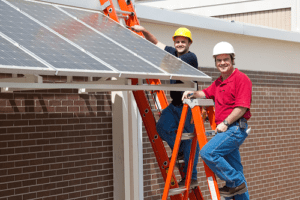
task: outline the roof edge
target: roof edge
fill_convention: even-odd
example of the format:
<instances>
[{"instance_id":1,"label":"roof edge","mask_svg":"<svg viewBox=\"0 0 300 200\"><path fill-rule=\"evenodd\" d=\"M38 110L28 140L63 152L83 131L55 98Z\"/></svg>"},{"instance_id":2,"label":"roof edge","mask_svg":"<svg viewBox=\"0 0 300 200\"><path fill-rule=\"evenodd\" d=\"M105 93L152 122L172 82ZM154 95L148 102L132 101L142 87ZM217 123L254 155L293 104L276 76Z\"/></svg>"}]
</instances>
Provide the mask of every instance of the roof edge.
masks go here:
<instances>
[{"instance_id":1,"label":"roof edge","mask_svg":"<svg viewBox=\"0 0 300 200\"><path fill-rule=\"evenodd\" d=\"M189 14L177 11L165 9L156 8L148 6L136 4L135 8L138 18L143 21L158 23L163 24L170 24L182 26L182 25L190 27L217 31L238 34L271 39L280 40L300 43L300 33L296 32L283 30L261 26L237 22L232 21L232 22L210 17Z\"/></svg>"}]
</instances>

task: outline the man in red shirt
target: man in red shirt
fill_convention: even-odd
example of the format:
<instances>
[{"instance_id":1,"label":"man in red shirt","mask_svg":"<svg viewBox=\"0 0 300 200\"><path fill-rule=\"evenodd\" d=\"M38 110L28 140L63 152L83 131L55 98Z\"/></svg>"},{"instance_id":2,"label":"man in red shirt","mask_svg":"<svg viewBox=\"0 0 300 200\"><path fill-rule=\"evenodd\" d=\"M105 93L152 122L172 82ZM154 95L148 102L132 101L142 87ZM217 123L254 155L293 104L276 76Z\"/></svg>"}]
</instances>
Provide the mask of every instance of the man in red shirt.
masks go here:
<instances>
[{"instance_id":1,"label":"man in red shirt","mask_svg":"<svg viewBox=\"0 0 300 200\"><path fill-rule=\"evenodd\" d=\"M236 68L233 67L234 63L235 53L232 45L227 42L221 42L214 46L213 55L216 66L221 73L220 77L212 83L212 85L202 91L192 92L194 91L187 91L183 94L183 98L201 98L206 97L214 100L215 104L215 119L217 126L216 130L217 134L201 149L200 154L203 160L218 177L226 182L226 186L219 189L221 195L227 199L231 199L234 195L235 200L249 200L249 195L247 189L247 184L243 172L243 168L239 151L239 147L243 143L247 136L247 120L249 120L251 116L250 110L252 91L252 82L247 76Z\"/></svg>"}]
</instances>

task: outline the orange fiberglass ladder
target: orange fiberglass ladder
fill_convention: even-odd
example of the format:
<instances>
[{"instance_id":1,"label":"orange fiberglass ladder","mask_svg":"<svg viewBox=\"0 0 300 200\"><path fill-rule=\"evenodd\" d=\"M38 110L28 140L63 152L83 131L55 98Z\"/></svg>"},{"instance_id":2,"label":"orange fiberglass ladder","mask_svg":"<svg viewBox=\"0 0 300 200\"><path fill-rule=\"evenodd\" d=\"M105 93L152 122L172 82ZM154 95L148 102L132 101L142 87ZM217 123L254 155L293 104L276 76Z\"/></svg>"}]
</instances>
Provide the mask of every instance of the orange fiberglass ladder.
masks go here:
<instances>
[{"instance_id":1,"label":"orange fiberglass ladder","mask_svg":"<svg viewBox=\"0 0 300 200\"><path fill-rule=\"evenodd\" d=\"M133 91L134 96L141 115L146 130L158 163L162 175L168 186L168 192L170 188L174 190L178 189L178 184L175 176L173 173L174 166L177 155L172 157L173 162L174 162L172 170L169 169L170 165L170 161L162 140L159 136L156 130L156 121L153 114L150 103L147 98L145 91ZM113 0L99 0L101 4L101 7L105 15L109 16L112 19L119 23L120 23L120 18L124 20L127 27L130 27L139 24L132 2L129 0L117 0L119 8L117 10L113 4ZM152 91L151 93L154 101L159 103L155 104L156 110L160 110L165 108L169 105L164 91ZM192 200L204 200L198 185L189 191L183 194ZM171 190L170 195L171 200L181 200L184 198L181 192L172 192ZM161 84L160 80L156 79L148 79L146 83L156 85ZM132 85L138 84L138 79L132 79ZM182 177L184 176L182 164L179 170ZM198 108L199 112L200 120L202 120L200 113L200 109ZM197 142L194 138L194 147ZM142 36L142 33L136 33ZM199 119L195 117L194 119L197 119L197 123ZM199 127L195 130L201 130ZM214 119L210 122L214 123ZM218 200L221 198L218 195ZM189 156L193 158L195 156ZM172 173L168 173L170 170ZM175 152L173 149L173 154ZM211 177L212 175L208 176Z\"/></svg>"},{"instance_id":2,"label":"orange fiberglass ladder","mask_svg":"<svg viewBox=\"0 0 300 200\"><path fill-rule=\"evenodd\" d=\"M182 102L184 104L175 141L172 154L169 170L172 173L168 173L163 195L162 200L167 200L168 196L171 195L183 193L184 195L183 199L186 200L189 198L189 193L191 188L190 185L192 173L195 154L196 150L197 142L198 142L201 150L207 142L207 135L214 135L214 131L209 131L205 132L204 122L201 114L202 112L202 107L206 107L206 111L209 119L212 130L215 130L216 127L214 111L214 103L212 99L186 99ZM170 185L173 172L181 140L192 139L192 143L188 165L186 177L185 187L177 188L170 190ZM220 200L220 196L218 187L215 175L207 165L203 162L208 184L211 197L212 200ZM183 131L189 107L191 108L193 120L194 120L195 128L194 133L183 133ZM201 199L204 199L199 188Z\"/></svg>"}]
</instances>

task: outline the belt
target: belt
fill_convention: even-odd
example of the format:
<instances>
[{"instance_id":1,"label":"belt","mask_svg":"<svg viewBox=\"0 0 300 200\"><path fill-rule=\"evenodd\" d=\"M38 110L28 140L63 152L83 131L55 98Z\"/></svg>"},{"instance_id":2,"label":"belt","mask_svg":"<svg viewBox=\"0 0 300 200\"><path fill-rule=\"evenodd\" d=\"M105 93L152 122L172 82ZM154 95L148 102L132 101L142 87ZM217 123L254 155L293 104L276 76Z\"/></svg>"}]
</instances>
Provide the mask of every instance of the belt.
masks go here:
<instances>
[{"instance_id":1,"label":"belt","mask_svg":"<svg viewBox=\"0 0 300 200\"><path fill-rule=\"evenodd\" d=\"M243 129L246 128L247 124L247 120L243 117L242 117L236 121L238 123L239 127Z\"/></svg>"}]
</instances>

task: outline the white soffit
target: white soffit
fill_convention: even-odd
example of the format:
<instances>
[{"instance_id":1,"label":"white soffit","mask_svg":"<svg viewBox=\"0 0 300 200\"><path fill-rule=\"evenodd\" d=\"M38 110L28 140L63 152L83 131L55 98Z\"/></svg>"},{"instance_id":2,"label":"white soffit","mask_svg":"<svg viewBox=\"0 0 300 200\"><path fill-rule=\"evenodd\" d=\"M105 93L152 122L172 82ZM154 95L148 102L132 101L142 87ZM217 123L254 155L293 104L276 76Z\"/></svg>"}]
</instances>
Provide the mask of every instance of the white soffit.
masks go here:
<instances>
[{"instance_id":1,"label":"white soffit","mask_svg":"<svg viewBox=\"0 0 300 200\"><path fill-rule=\"evenodd\" d=\"M137 15L141 21L163 24L170 24L178 26L188 26L188 27L204 29L237 34L259 37L293 42L300 42L300 33L296 32L287 31L263 26L253 25L244 23L236 22L232 22L220 19L209 17L197 15L189 14L177 11L156 8L148 6L137 4L136 7L136 11Z\"/></svg>"},{"instance_id":2,"label":"white soffit","mask_svg":"<svg viewBox=\"0 0 300 200\"><path fill-rule=\"evenodd\" d=\"M178 0L159 0L155 1L139 1L137 2L138 4L150 6L160 8L164 8L173 10L180 9L187 9L199 7L205 7L222 5L226 4L239 3L246 2L259 1L261 0L200 0L202 1L196 0L184 0L186 1Z\"/></svg>"},{"instance_id":3,"label":"white soffit","mask_svg":"<svg viewBox=\"0 0 300 200\"><path fill-rule=\"evenodd\" d=\"M278 9L287 8L291 8L293 0L278 1L272 0L213 0L207 1L191 0L182 1L180 0L164 0L166 1L145 2L141 2L138 4L142 5L171 10L178 10L183 12L187 12L190 14L196 14L206 16L215 16L232 14L254 12L261 11Z\"/></svg>"}]
</instances>

